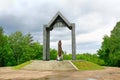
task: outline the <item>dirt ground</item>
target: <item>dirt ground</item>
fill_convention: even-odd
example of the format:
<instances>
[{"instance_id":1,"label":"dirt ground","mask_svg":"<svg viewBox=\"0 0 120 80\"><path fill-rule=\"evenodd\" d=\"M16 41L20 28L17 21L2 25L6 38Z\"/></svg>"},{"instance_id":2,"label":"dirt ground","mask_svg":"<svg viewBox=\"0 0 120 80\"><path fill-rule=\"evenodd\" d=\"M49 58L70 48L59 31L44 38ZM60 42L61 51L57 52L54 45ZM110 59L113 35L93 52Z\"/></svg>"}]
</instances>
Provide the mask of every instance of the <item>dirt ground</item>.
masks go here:
<instances>
[{"instance_id":1,"label":"dirt ground","mask_svg":"<svg viewBox=\"0 0 120 80\"><path fill-rule=\"evenodd\" d=\"M105 69L101 70L82 71L40 71L30 70L32 71L28 70L30 71L26 70L14 70L9 67L1 67L0 70L0 80L120 80L120 68L114 67L106 67Z\"/></svg>"}]
</instances>

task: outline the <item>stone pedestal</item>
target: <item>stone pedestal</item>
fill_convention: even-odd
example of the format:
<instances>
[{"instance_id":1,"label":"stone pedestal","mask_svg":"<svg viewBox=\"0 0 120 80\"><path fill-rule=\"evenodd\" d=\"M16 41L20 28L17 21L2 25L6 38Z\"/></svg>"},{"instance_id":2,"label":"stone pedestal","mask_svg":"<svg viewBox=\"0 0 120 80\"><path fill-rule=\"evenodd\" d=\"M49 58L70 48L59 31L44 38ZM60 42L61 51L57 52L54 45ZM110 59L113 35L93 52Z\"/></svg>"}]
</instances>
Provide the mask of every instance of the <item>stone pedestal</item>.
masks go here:
<instances>
[{"instance_id":1,"label":"stone pedestal","mask_svg":"<svg viewBox=\"0 0 120 80\"><path fill-rule=\"evenodd\" d=\"M62 61L63 59L63 55L59 56L58 54L57 57L57 61Z\"/></svg>"}]
</instances>

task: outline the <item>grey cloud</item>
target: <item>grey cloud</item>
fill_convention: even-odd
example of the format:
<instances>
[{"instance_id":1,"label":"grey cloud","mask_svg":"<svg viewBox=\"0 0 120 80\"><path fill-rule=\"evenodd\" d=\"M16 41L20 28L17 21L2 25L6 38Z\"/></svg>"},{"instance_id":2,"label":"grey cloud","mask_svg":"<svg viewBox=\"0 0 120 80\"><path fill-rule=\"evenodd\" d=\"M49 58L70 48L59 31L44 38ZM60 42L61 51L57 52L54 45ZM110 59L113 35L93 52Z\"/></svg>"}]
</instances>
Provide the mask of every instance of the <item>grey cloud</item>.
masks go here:
<instances>
[{"instance_id":1,"label":"grey cloud","mask_svg":"<svg viewBox=\"0 0 120 80\"><path fill-rule=\"evenodd\" d=\"M32 1L26 0L16 0L12 5L11 7L6 9L2 11L0 11L0 25L4 27L6 33L9 34L18 30L23 32L26 33L30 32L34 37L35 40L37 40L42 43L43 33L43 26L44 24L48 24L51 19L56 13L58 11L60 11L71 23L75 23L76 25L76 37L79 35L81 35L92 32L99 29L103 29L107 26L108 27L112 25L108 25L112 22L112 24L118 20L120 19L119 13L120 15L120 9L119 11L120 5L119 7L120 1L118 0L99 0L101 1L93 0L89 0L91 1L85 0L62 0L58 0L60 1L54 0L30 0ZM70 31L66 29L64 30L56 30L51 31L51 42L55 42L59 40L60 39L66 40L70 40L71 38L71 31ZM90 52L94 51L93 52L100 47L100 43L99 45L98 42L87 42L78 44L77 42L77 52L81 52L81 51L85 52L86 51ZM68 51L68 46L66 48ZM84 42L83 40L82 42ZM3 9L0 9L1 10ZM95 40L95 37L94 38Z\"/></svg>"},{"instance_id":2,"label":"grey cloud","mask_svg":"<svg viewBox=\"0 0 120 80\"><path fill-rule=\"evenodd\" d=\"M5 32L7 32L7 33L11 33L19 30L23 30L24 27L23 27L23 24L20 23L22 22L22 19L18 19L16 16L13 15L2 15L2 16L0 16L0 24L5 29ZM23 27L23 28L22 27Z\"/></svg>"},{"instance_id":3,"label":"grey cloud","mask_svg":"<svg viewBox=\"0 0 120 80\"><path fill-rule=\"evenodd\" d=\"M96 49L97 51L100 47L102 45L98 42L86 42L88 43L83 43L77 44L77 48L78 54L80 52L84 53L84 51L91 53L96 53Z\"/></svg>"}]
</instances>

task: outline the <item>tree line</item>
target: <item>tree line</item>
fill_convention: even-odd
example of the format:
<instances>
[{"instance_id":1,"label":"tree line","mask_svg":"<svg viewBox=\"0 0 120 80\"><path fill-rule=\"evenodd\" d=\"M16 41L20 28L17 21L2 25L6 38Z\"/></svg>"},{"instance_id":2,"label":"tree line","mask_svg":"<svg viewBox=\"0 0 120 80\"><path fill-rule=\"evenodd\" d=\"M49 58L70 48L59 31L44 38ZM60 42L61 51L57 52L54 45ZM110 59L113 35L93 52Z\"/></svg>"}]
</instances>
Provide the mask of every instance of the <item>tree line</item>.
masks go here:
<instances>
[{"instance_id":1,"label":"tree line","mask_svg":"<svg viewBox=\"0 0 120 80\"><path fill-rule=\"evenodd\" d=\"M23 33L19 31L16 32L9 35L10 36L5 35L2 27L0 27L0 66L10 66L19 64L32 59L42 59L42 46L39 42L35 42L34 43L33 38L30 33L29 33L25 35L23 35Z\"/></svg>"},{"instance_id":2,"label":"tree line","mask_svg":"<svg viewBox=\"0 0 120 80\"><path fill-rule=\"evenodd\" d=\"M104 36L101 48L97 51L100 58L104 60L105 61L105 65L114 66L119 66L120 68L120 23L119 21L111 32L111 35L110 36L106 35Z\"/></svg>"},{"instance_id":3,"label":"tree line","mask_svg":"<svg viewBox=\"0 0 120 80\"><path fill-rule=\"evenodd\" d=\"M25 35L22 32L18 31L15 32L9 35L5 35L4 32L3 28L1 26L0 29L0 66L12 66L17 65L30 60L36 60L34 59L42 60L43 54L42 55L43 47L40 43L33 40L33 38L30 33L29 33ZM101 62L103 61L96 56L98 55L94 55L86 53L87 54L76 54L77 61L78 60L85 60L94 62L96 63ZM56 49L50 49L50 59L52 60L56 60L57 56L58 53ZM64 60L71 60L72 58L72 54L65 54L63 51Z\"/></svg>"}]
</instances>

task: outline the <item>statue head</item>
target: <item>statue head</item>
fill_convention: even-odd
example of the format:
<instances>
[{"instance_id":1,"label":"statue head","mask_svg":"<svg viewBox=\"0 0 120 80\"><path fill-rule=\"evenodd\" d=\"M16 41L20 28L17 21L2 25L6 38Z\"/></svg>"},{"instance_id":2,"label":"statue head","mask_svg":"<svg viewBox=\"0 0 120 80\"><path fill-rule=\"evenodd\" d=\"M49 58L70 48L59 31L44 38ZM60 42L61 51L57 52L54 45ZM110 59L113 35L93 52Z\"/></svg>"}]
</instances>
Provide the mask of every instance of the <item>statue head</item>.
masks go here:
<instances>
[{"instance_id":1,"label":"statue head","mask_svg":"<svg viewBox=\"0 0 120 80\"><path fill-rule=\"evenodd\" d=\"M61 40L59 40L59 43L61 43Z\"/></svg>"}]
</instances>

